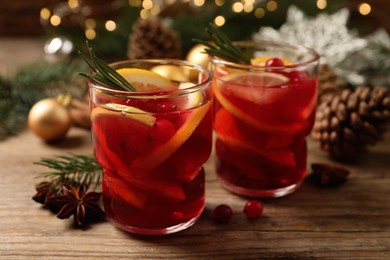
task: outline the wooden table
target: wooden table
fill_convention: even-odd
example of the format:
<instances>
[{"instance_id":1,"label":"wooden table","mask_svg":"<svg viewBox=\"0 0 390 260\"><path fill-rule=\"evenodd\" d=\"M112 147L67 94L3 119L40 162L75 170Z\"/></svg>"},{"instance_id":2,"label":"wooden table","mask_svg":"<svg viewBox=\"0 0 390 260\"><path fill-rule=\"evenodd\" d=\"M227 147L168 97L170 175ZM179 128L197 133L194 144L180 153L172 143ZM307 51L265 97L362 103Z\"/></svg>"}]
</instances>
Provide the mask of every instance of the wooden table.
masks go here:
<instances>
[{"instance_id":1,"label":"wooden table","mask_svg":"<svg viewBox=\"0 0 390 260\"><path fill-rule=\"evenodd\" d=\"M247 200L230 193L221 188L216 178L213 164L214 154L207 163L206 208L201 218L193 227L176 234L160 237L139 237L122 232L108 222L98 223L82 229L73 229L72 219L60 220L31 199L35 192L34 186L39 180L34 177L46 169L33 163L44 157L52 157L70 152L87 155L91 154L90 131L78 128L72 128L66 139L55 145L49 145L41 141L27 129L18 135L0 142L0 259L105 259L262 259L390 259L390 134L366 155L353 162L343 163L351 172L349 181L339 188L321 189L306 181L298 191L291 195L278 199L264 200L265 207L264 216L257 221L248 221L242 212L242 207ZM233 208L234 214L231 222L227 224L215 224L209 214L215 206L222 203L228 204ZM325 153L321 151L309 139L309 162L331 162ZM25 40L23 44L16 39L15 43L32 53L41 52L40 47L36 40ZM1 71L5 71L7 50L0 48ZM20 62L27 60L14 53ZM18 64L14 58L11 64ZM11 47L15 44L7 44Z\"/></svg>"}]
</instances>

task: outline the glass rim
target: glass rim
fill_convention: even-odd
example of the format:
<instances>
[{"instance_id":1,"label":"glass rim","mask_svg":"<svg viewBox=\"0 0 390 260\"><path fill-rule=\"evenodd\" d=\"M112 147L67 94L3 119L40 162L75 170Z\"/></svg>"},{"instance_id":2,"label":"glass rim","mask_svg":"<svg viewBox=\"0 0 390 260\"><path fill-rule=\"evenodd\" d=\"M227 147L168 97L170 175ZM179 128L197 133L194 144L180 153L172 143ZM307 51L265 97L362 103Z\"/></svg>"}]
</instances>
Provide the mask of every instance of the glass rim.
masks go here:
<instances>
[{"instance_id":1,"label":"glass rim","mask_svg":"<svg viewBox=\"0 0 390 260\"><path fill-rule=\"evenodd\" d=\"M210 86L213 78L213 72L205 67L201 65L189 61L178 59L167 59L164 58L160 59L134 59L122 60L118 61L108 64L110 67L127 64L145 63L159 65L164 65L183 66L190 67L207 76L201 83L194 83L194 85L186 88L167 91L154 91L150 92L140 91L130 91L113 89L105 86L101 85L92 79L88 78L87 81L89 86L95 90L103 93L109 95L120 97L124 97L151 98L157 97L160 98L169 98L169 97L186 95L197 92L201 91L206 88Z\"/></svg>"},{"instance_id":2,"label":"glass rim","mask_svg":"<svg viewBox=\"0 0 390 260\"><path fill-rule=\"evenodd\" d=\"M312 58L308 59L307 61L296 63L290 65L276 66L255 65L249 64L242 64L224 60L217 57L213 55L209 55L211 63L218 65L224 65L235 68L240 69L247 69L252 68L262 69L266 68L270 69L294 68L298 68L306 66L319 61L320 55L312 48L299 44L291 43L286 41L268 40L258 40L254 41L234 41L233 44L238 47L251 46L261 46L261 44L265 44L267 46L290 47L290 48L301 49L312 55Z\"/></svg>"}]
</instances>

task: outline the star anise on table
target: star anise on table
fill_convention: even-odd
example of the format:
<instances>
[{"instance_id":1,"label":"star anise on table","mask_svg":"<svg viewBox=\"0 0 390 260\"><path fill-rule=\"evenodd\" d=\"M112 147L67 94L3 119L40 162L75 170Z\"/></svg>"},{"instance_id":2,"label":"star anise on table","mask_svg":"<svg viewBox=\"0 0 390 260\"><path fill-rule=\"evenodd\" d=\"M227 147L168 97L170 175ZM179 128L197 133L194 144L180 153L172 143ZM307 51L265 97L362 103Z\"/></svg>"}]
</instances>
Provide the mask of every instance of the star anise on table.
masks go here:
<instances>
[{"instance_id":1,"label":"star anise on table","mask_svg":"<svg viewBox=\"0 0 390 260\"><path fill-rule=\"evenodd\" d=\"M37 184L35 188L37 193L31 198L38 203L42 204L49 209L55 212L59 212L60 208L54 199L58 196L59 190L58 186L53 188L53 182L44 181Z\"/></svg>"},{"instance_id":2,"label":"star anise on table","mask_svg":"<svg viewBox=\"0 0 390 260\"><path fill-rule=\"evenodd\" d=\"M91 219L97 219L102 218L105 214L103 210L100 207L98 203L101 197L101 192L87 192L87 186L84 184L80 184L78 188L68 185L63 185L62 190L62 195L61 195L53 199L61 206L61 210L58 212L57 217L61 219L65 219L70 217L74 214L74 220L77 225L81 226Z\"/></svg>"},{"instance_id":3,"label":"star anise on table","mask_svg":"<svg viewBox=\"0 0 390 260\"><path fill-rule=\"evenodd\" d=\"M323 187L337 187L343 184L347 181L350 171L347 169L340 166L326 164L324 163L311 163L312 173L310 177L314 183L318 186Z\"/></svg>"}]
</instances>

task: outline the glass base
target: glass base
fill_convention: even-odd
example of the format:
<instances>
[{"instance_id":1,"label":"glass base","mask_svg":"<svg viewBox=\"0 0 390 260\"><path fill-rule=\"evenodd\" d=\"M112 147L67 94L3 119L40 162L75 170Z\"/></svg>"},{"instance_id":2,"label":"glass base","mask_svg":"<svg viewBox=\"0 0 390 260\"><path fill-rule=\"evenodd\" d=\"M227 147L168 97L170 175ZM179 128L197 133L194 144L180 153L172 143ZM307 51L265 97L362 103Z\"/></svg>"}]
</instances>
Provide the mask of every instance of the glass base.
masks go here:
<instances>
[{"instance_id":1,"label":"glass base","mask_svg":"<svg viewBox=\"0 0 390 260\"><path fill-rule=\"evenodd\" d=\"M115 222L115 220L111 219L109 219L115 226L124 231L136 234L145 235L163 235L175 233L186 229L190 227L195 224L200 217L202 210L198 215L191 219L186 222L176 225L168 227L158 228L153 228L135 227L127 225L123 225L119 223Z\"/></svg>"},{"instance_id":2,"label":"glass base","mask_svg":"<svg viewBox=\"0 0 390 260\"><path fill-rule=\"evenodd\" d=\"M248 197L267 198L276 198L285 196L292 193L300 187L303 181L303 180L295 184L281 188L275 189L264 190L256 189L250 189L235 185L222 179L220 179L222 186L226 189L236 194Z\"/></svg>"}]
</instances>

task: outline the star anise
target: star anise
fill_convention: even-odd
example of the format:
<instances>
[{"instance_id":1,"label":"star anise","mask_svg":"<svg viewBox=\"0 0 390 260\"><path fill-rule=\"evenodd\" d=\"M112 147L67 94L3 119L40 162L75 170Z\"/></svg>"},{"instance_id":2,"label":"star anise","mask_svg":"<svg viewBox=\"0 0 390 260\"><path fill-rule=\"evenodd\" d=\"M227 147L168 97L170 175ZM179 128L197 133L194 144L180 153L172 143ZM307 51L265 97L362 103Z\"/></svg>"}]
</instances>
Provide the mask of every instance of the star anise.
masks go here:
<instances>
[{"instance_id":1,"label":"star anise","mask_svg":"<svg viewBox=\"0 0 390 260\"><path fill-rule=\"evenodd\" d=\"M55 212L58 212L60 208L56 202L55 199L58 195L59 189L58 191L58 186L57 188L53 188L53 183L51 182L44 181L40 183L35 186L37 193L31 198L38 203L42 204L49 209Z\"/></svg>"},{"instance_id":2,"label":"star anise","mask_svg":"<svg viewBox=\"0 0 390 260\"><path fill-rule=\"evenodd\" d=\"M87 192L87 186L84 184L80 184L78 188L70 185L63 185L62 190L62 195L55 198L56 202L61 205L61 209L57 215L58 218L63 219L69 218L70 216L74 215L75 223L79 226L85 224L88 219L99 219L105 215L104 211L101 209L98 203L101 197L101 193L97 192Z\"/></svg>"},{"instance_id":3,"label":"star anise","mask_svg":"<svg viewBox=\"0 0 390 260\"><path fill-rule=\"evenodd\" d=\"M337 187L343 184L347 181L348 176L351 172L349 170L339 166L334 165L330 165L322 163L313 163L312 165L311 163L312 171L311 178L314 182L317 185L321 187Z\"/></svg>"}]
</instances>

